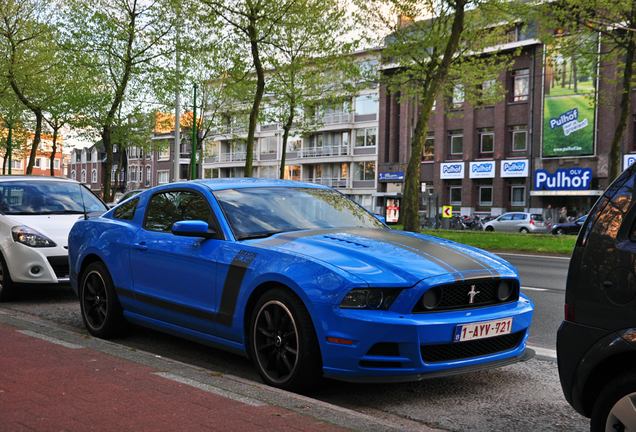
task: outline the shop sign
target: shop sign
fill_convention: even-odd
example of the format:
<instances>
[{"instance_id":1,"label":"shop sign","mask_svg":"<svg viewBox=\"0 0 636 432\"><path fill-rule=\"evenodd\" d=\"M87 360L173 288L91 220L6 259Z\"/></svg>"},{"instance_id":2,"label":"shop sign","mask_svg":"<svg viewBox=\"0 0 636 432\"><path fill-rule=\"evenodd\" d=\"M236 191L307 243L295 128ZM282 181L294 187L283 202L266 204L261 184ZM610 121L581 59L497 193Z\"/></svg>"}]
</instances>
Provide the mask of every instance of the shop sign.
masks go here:
<instances>
[{"instance_id":1,"label":"shop sign","mask_svg":"<svg viewBox=\"0 0 636 432\"><path fill-rule=\"evenodd\" d=\"M636 162L636 154L626 154L625 156L624 154L623 165L623 170L625 170L635 162Z\"/></svg>"},{"instance_id":2,"label":"shop sign","mask_svg":"<svg viewBox=\"0 0 636 432\"><path fill-rule=\"evenodd\" d=\"M440 166L440 179L463 179L465 175L464 168L464 162L457 162L453 163L442 163Z\"/></svg>"},{"instance_id":3,"label":"shop sign","mask_svg":"<svg viewBox=\"0 0 636 432\"><path fill-rule=\"evenodd\" d=\"M470 166L469 178L495 178L495 161L488 161L486 162L470 162Z\"/></svg>"},{"instance_id":4,"label":"shop sign","mask_svg":"<svg viewBox=\"0 0 636 432\"><path fill-rule=\"evenodd\" d=\"M379 180L404 180L404 172L389 172L387 173L379 173Z\"/></svg>"},{"instance_id":5,"label":"shop sign","mask_svg":"<svg viewBox=\"0 0 636 432\"><path fill-rule=\"evenodd\" d=\"M592 173L592 169L588 168L569 168L567 169L557 169L554 174L550 174L546 170L540 169L535 171L534 180L534 184L535 190L587 190L591 187Z\"/></svg>"},{"instance_id":6,"label":"shop sign","mask_svg":"<svg viewBox=\"0 0 636 432\"><path fill-rule=\"evenodd\" d=\"M501 177L507 178L514 177L529 177L529 159L523 160L501 160Z\"/></svg>"}]
</instances>

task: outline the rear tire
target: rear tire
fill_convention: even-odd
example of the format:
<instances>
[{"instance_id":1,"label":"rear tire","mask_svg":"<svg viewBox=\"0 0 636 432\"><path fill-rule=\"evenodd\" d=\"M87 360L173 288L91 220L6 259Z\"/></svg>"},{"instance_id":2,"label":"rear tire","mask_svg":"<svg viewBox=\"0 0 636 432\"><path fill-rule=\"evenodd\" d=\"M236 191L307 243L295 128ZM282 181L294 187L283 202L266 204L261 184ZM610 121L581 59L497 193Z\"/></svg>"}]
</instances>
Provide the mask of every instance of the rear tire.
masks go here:
<instances>
[{"instance_id":1,"label":"rear tire","mask_svg":"<svg viewBox=\"0 0 636 432\"><path fill-rule=\"evenodd\" d=\"M636 423L636 373L630 372L617 377L604 387L600 393L593 408L590 426L590 432L621 431L625 431L627 426L631 431Z\"/></svg>"},{"instance_id":2,"label":"rear tire","mask_svg":"<svg viewBox=\"0 0 636 432\"><path fill-rule=\"evenodd\" d=\"M529 230L526 228L521 228L519 232L523 234L525 234L529 233Z\"/></svg>"},{"instance_id":3,"label":"rear tire","mask_svg":"<svg viewBox=\"0 0 636 432\"><path fill-rule=\"evenodd\" d=\"M564 229L562 228L558 228L555 233L557 235L564 235L565 233Z\"/></svg>"},{"instance_id":4,"label":"rear tire","mask_svg":"<svg viewBox=\"0 0 636 432\"><path fill-rule=\"evenodd\" d=\"M101 262L92 262L82 274L79 291L82 318L87 329L94 336L101 338L107 338L115 336L121 333L124 329L126 322L123 313L123 308L120 303L116 294L111 276L105 264Z\"/></svg>"},{"instance_id":5,"label":"rear tire","mask_svg":"<svg viewBox=\"0 0 636 432\"><path fill-rule=\"evenodd\" d=\"M294 293L281 288L277 288L266 292L258 301L252 315L250 329L250 353L256 368L263 381L268 385L290 391L307 390L314 387L320 382L322 375L322 359L316 333L310 316L302 301Z\"/></svg>"},{"instance_id":6,"label":"rear tire","mask_svg":"<svg viewBox=\"0 0 636 432\"><path fill-rule=\"evenodd\" d=\"M15 296L15 285L12 280L7 266L4 257L0 253L0 302L11 301Z\"/></svg>"}]
</instances>

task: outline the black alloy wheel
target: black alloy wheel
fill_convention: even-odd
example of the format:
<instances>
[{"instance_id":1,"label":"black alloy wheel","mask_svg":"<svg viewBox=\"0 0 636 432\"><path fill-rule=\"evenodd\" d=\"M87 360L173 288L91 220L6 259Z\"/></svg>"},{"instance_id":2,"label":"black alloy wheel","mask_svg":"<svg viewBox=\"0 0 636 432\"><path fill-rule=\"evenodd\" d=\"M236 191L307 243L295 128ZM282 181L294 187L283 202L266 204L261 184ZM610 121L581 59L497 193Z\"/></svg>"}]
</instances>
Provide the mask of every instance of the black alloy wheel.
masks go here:
<instances>
[{"instance_id":1,"label":"black alloy wheel","mask_svg":"<svg viewBox=\"0 0 636 432\"><path fill-rule=\"evenodd\" d=\"M310 388L317 384L322 374L322 363L316 334L308 312L300 299L294 294L282 289L275 289L265 293L257 303L252 317L250 338L251 344L251 354L255 365L263 381L269 385L291 391Z\"/></svg>"},{"instance_id":2,"label":"black alloy wheel","mask_svg":"<svg viewBox=\"0 0 636 432\"><path fill-rule=\"evenodd\" d=\"M105 265L101 262L94 262L87 267L82 276L80 287L80 302L82 317L85 325L91 334L97 337L105 338L117 335L122 331L125 323L125 319L123 315L123 309L116 295L112 279Z\"/></svg>"},{"instance_id":3,"label":"black alloy wheel","mask_svg":"<svg viewBox=\"0 0 636 432\"><path fill-rule=\"evenodd\" d=\"M565 230L562 228L557 228L556 233L556 235L563 235L565 234Z\"/></svg>"},{"instance_id":4,"label":"black alloy wheel","mask_svg":"<svg viewBox=\"0 0 636 432\"><path fill-rule=\"evenodd\" d=\"M0 255L0 302L8 301L14 298L15 294L15 287L11 277L5 261L2 255Z\"/></svg>"}]
</instances>

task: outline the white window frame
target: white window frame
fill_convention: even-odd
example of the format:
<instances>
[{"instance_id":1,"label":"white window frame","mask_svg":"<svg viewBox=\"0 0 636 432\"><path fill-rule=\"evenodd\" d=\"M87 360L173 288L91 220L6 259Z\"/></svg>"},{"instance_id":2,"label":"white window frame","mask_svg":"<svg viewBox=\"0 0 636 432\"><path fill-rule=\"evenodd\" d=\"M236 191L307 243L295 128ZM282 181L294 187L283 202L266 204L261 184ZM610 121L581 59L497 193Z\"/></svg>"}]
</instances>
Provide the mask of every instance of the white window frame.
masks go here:
<instances>
[{"instance_id":1,"label":"white window frame","mask_svg":"<svg viewBox=\"0 0 636 432\"><path fill-rule=\"evenodd\" d=\"M92 177L91 183L95 184L96 182L97 184L97 169L92 169L91 173Z\"/></svg>"},{"instance_id":2,"label":"white window frame","mask_svg":"<svg viewBox=\"0 0 636 432\"><path fill-rule=\"evenodd\" d=\"M85 169L82 169L81 172L81 183L84 183L85 185L87 178L87 174Z\"/></svg>"},{"instance_id":3,"label":"white window frame","mask_svg":"<svg viewBox=\"0 0 636 432\"><path fill-rule=\"evenodd\" d=\"M510 205L513 207L525 207L526 203L526 186L524 185L510 185ZM521 189L522 191L523 201L513 201L514 197L514 190L517 189Z\"/></svg>"},{"instance_id":4,"label":"white window frame","mask_svg":"<svg viewBox=\"0 0 636 432\"><path fill-rule=\"evenodd\" d=\"M493 186L489 185L485 185L483 186L479 186L478 188L478 192L479 206L488 207L492 206L493 204L493 195L494 191ZM486 190L490 190L490 201L484 201L483 199L482 192Z\"/></svg>"},{"instance_id":5,"label":"white window frame","mask_svg":"<svg viewBox=\"0 0 636 432\"><path fill-rule=\"evenodd\" d=\"M451 206L461 206L462 204L461 198L462 194L462 186L450 186L449 189L449 202ZM457 189L459 192L460 201L455 200L454 202L453 198L454 192L457 193Z\"/></svg>"},{"instance_id":6,"label":"white window frame","mask_svg":"<svg viewBox=\"0 0 636 432\"><path fill-rule=\"evenodd\" d=\"M169 171L157 171L157 177L159 186L160 185L169 183Z\"/></svg>"}]
</instances>

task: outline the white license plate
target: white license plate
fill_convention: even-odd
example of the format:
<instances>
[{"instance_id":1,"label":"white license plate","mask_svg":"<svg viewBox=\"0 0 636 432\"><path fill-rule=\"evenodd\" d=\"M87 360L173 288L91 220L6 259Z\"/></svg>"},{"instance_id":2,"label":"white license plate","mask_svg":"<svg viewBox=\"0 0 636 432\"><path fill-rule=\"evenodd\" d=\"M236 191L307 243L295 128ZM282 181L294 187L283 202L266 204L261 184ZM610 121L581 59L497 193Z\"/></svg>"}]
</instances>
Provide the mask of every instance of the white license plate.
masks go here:
<instances>
[{"instance_id":1,"label":"white license plate","mask_svg":"<svg viewBox=\"0 0 636 432\"><path fill-rule=\"evenodd\" d=\"M457 342L480 339L498 336L501 335L510 334L512 326L513 318L511 317L492 321L469 324L459 325L457 327L455 333L454 341Z\"/></svg>"}]
</instances>

